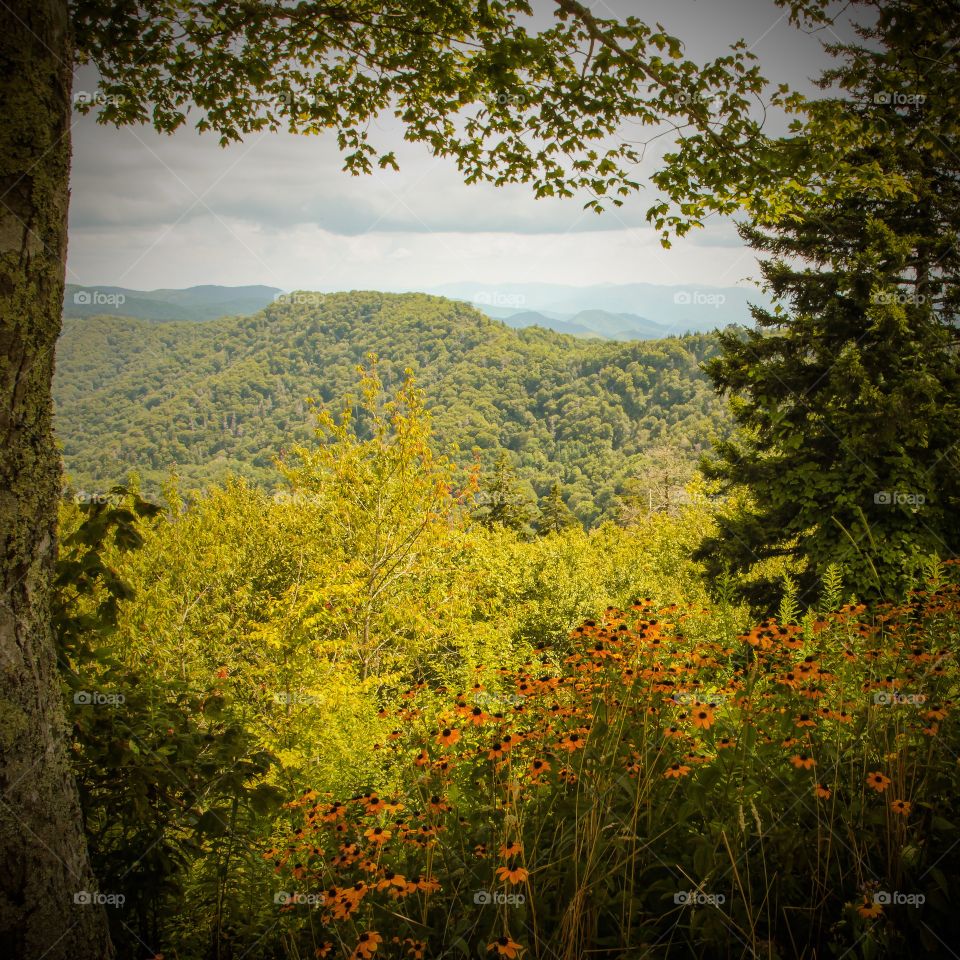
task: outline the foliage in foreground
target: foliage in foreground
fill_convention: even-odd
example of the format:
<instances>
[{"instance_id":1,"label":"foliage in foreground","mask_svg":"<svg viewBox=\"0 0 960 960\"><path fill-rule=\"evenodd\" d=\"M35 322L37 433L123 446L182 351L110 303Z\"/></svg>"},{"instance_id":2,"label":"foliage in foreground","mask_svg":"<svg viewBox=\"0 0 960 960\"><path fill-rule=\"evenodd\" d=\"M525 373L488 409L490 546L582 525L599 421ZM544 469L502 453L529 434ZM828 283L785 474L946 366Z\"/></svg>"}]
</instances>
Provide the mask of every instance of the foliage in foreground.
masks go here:
<instances>
[{"instance_id":1,"label":"foliage in foreground","mask_svg":"<svg viewBox=\"0 0 960 960\"><path fill-rule=\"evenodd\" d=\"M960 879L956 697L960 592L954 583L934 582L901 605L849 606L795 623L769 619L734 637L714 612L637 602L573 630L570 644L544 650L519 669L484 667L439 718L420 708L416 686L397 709L388 749L407 774L402 790L388 796L372 790L336 798L309 791L290 804L303 814L296 832L265 855L277 866L278 912L303 955L357 958L469 956L558 958L601 957L904 957L937 953L960 935L950 893Z\"/></svg>"}]
</instances>

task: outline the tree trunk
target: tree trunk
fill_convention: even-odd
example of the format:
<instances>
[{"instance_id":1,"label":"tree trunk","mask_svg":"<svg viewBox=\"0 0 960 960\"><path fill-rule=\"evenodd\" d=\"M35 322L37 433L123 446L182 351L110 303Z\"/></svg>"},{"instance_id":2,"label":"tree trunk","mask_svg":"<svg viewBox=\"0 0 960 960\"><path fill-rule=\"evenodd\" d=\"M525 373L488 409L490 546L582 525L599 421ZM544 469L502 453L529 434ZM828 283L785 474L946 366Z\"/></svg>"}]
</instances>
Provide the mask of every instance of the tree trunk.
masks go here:
<instances>
[{"instance_id":1,"label":"tree trunk","mask_svg":"<svg viewBox=\"0 0 960 960\"><path fill-rule=\"evenodd\" d=\"M49 613L49 593L56 548L56 514L60 488L59 456L53 442L51 386L56 342L60 327L65 267L70 148L72 53L66 0L0 3L0 273L0 534L3 550L0 566L0 945L0 956L25 959L112 958L105 909L89 901L96 889L90 869L75 782L68 762L67 735Z\"/></svg>"}]
</instances>

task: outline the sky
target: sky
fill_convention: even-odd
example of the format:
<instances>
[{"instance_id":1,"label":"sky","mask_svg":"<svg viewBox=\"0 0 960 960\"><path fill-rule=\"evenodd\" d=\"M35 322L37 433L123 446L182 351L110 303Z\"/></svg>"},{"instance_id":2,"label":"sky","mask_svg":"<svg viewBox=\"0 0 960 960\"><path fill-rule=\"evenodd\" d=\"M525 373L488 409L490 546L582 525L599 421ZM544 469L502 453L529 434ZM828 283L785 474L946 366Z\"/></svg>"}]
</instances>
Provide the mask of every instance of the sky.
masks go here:
<instances>
[{"instance_id":1,"label":"sky","mask_svg":"<svg viewBox=\"0 0 960 960\"><path fill-rule=\"evenodd\" d=\"M536 200L525 186L464 185L451 162L433 157L425 146L404 143L399 125L389 117L380 124L380 142L395 146L401 169L358 178L345 173L333 137L300 137L284 133L253 133L244 142L221 149L214 135L201 135L188 126L170 136L139 125L114 130L78 113L73 128L73 166L67 282L148 289L206 284L263 284L284 289L342 290L351 289L416 290L462 280L481 283L540 282L582 285L639 282L728 286L748 283L759 274L754 254L744 246L731 222L716 218L666 251L643 217L653 195L648 189L600 216L582 208L586 198ZM590 6L600 17L636 15L660 23L685 42L687 56L701 60L721 55L729 43L745 38L767 78L803 90L828 62L821 43L837 35L803 33L788 23L786 11L767 0L597 0ZM75 92L95 90L96 74L84 67L75 79Z\"/></svg>"}]
</instances>

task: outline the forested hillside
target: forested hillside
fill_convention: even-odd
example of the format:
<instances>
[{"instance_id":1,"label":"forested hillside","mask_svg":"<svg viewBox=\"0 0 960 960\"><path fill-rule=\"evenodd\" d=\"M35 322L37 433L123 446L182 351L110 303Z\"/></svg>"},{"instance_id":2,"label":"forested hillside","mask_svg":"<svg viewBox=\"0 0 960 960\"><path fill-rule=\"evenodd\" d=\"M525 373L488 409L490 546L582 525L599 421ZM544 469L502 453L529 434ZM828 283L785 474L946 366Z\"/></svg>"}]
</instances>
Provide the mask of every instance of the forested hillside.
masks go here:
<instances>
[{"instance_id":1,"label":"forested hillside","mask_svg":"<svg viewBox=\"0 0 960 960\"><path fill-rule=\"evenodd\" d=\"M329 403L347 393L356 384L356 368L371 351L380 358L380 374L388 389L397 385L408 366L428 393L439 445L458 444L461 462L476 456L488 467L501 449L507 449L531 495L542 496L557 481L578 518L587 524L614 511L616 497L650 448L667 443L692 458L726 422L724 408L698 365L715 352L715 341L706 334L631 344L587 341L539 329L513 330L466 305L432 296L356 292L327 295L298 292L250 317L231 317L202 324L151 322L111 317L66 320L58 351L56 385L57 425L68 475L77 489L103 490L136 469L148 490L155 490L174 469L188 487L205 485L232 472L272 488L278 479L273 460L283 449L312 435L313 421L307 398Z\"/></svg>"}]
</instances>

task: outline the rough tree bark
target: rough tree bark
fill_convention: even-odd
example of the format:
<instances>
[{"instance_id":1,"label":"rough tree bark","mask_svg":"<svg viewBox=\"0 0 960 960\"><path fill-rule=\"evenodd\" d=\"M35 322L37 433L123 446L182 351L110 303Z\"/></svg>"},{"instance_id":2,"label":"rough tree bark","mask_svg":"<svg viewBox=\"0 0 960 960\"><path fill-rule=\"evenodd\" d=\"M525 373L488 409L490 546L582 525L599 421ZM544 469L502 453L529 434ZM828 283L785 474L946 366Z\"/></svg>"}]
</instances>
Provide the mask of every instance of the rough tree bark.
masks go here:
<instances>
[{"instance_id":1,"label":"rough tree bark","mask_svg":"<svg viewBox=\"0 0 960 960\"><path fill-rule=\"evenodd\" d=\"M0 736L0 955L24 960L113 957L104 909L83 896L96 890L89 864L75 783L68 760L67 735L49 616L49 592L56 547L56 514L61 472L51 426L51 381L62 307L69 186L72 56L67 0L6 0L0 8L0 426Z\"/></svg>"}]
</instances>

